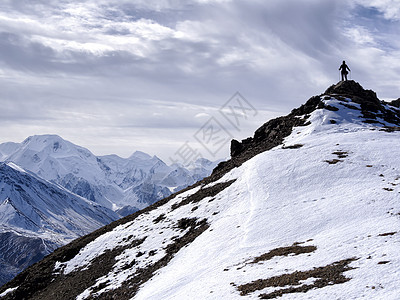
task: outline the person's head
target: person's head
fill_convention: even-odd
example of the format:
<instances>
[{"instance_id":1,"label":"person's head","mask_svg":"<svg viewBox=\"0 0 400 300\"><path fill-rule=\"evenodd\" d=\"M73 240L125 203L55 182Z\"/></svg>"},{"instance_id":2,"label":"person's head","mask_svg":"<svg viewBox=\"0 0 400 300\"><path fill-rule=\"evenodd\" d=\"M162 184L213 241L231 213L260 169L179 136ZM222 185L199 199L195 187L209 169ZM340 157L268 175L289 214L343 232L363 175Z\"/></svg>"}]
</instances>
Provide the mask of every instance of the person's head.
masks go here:
<instances>
[{"instance_id":1,"label":"person's head","mask_svg":"<svg viewBox=\"0 0 400 300\"><path fill-rule=\"evenodd\" d=\"M343 64L345 64L345 61L343 59Z\"/></svg>"}]
</instances>

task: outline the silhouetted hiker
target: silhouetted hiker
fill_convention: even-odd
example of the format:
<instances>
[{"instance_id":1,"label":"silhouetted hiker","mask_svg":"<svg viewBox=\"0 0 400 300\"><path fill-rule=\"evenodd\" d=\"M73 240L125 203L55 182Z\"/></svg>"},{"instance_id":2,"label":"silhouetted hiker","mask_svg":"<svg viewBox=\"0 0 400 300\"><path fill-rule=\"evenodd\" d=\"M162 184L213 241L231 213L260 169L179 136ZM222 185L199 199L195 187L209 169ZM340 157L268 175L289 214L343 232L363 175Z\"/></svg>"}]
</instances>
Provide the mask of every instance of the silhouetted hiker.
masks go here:
<instances>
[{"instance_id":1,"label":"silhouetted hiker","mask_svg":"<svg viewBox=\"0 0 400 300\"><path fill-rule=\"evenodd\" d=\"M348 72L347 70L351 71L349 67L346 64L344 60L342 64L339 69L340 71L341 69L341 75L342 81L346 80L347 82L347 76Z\"/></svg>"}]
</instances>

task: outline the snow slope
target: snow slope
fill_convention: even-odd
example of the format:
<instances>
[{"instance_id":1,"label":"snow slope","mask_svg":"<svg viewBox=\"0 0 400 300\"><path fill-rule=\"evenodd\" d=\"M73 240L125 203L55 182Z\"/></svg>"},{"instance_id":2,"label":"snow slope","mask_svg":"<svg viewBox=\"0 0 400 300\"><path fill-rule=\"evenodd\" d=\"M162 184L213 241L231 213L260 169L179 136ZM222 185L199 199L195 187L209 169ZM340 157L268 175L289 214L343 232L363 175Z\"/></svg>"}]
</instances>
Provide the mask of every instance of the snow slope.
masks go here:
<instances>
[{"instance_id":1,"label":"snow slope","mask_svg":"<svg viewBox=\"0 0 400 300\"><path fill-rule=\"evenodd\" d=\"M393 124L377 116L377 124L369 121L373 116L366 117L364 105L342 95L331 94L321 96L313 112L305 116L295 116L309 120L302 126L295 127L282 144L255 156L220 177L211 177L197 185L116 223L50 255L40 265L42 284L33 291L22 275L0 289L1 299L49 299L56 294L62 299L250 299L378 299L399 299L400 257L400 197L400 139L399 124ZM381 103L383 110L398 113L398 109ZM36 268L29 268L25 274L33 274Z\"/></svg>"},{"instance_id":2,"label":"snow slope","mask_svg":"<svg viewBox=\"0 0 400 300\"><path fill-rule=\"evenodd\" d=\"M24 170L12 163L0 163L0 221L1 227L7 227L39 233L59 234L67 239L75 238L89 232L118 218L117 214L88 200L73 194L61 187L44 180L37 176ZM65 244L65 240L58 243Z\"/></svg>"},{"instance_id":3,"label":"snow slope","mask_svg":"<svg viewBox=\"0 0 400 300\"><path fill-rule=\"evenodd\" d=\"M50 253L56 248L65 244L78 237L89 233L117 219L118 215L110 210L76 195L59 186L44 180L12 163L0 163L0 270L0 283L4 283L10 279L29 265L39 260Z\"/></svg>"},{"instance_id":4,"label":"snow slope","mask_svg":"<svg viewBox=\"0 0 400 300\"><path fill-rule=\"evenodd\" d=\"M304 144L300 149L283 149L279 147L259 155L224 177L220 181L237 180L234 184L217 196L222 199L229 199L229 203L220 201L212 208L208 207L203 214L194 213L197 218L205 217L211 209L219 213L208 221L213 225L202 236L181 252L149 282L143 286L134 299L257 299L260 294L271 293L286 287L267 287L242 296L235 287L259 280L312 269L348 259L354 259L349 266L354 269L345 272L345 277L352 278L348 282L319 289L315 288L305 293L286 294L282 299L399 299L400 289L398 282L400 275L400 204L399 200L400 166L400 133L384 133L371 126L346 122L346 118L352 118L354 112L330 113L320 110L311 115L312 125L296 129L292 135L285 140L285 145ZM316 246L315 252L297 255L279 256L257 263L248 263L253 259L274 249L290 246L298 242L303 246ZM340 125L330 125L325 122L332 118L343 121ZM338 158L337 152L343 157L336 163L329 163ZM326 101L336 107L337 101ZM310 278L309 284L315 282L316 278Z\"/></svg>"}]
</instances>

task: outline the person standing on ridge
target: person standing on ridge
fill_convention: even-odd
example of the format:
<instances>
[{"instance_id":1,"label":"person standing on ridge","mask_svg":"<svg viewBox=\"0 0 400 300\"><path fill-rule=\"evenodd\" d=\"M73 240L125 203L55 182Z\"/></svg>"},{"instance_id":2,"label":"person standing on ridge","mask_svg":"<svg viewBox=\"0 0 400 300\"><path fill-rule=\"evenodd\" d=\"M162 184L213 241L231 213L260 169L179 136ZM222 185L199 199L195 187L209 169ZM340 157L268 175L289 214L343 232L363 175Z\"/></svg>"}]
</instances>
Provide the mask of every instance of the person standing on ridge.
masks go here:
<instances>
[{"instance_id":1,"label":"person standing on ridge","mask_svg":"<svg viewBox=\"0 0 400 300\"><path fill-rule=\"evenodd\" d=\"M346 64L344 60L342 64L339 69L340 71L341 69L341 75L342 81L346 80L347 82L347 77L348 71L351 71L349 67Z\"/></svg>"}]
</instances>

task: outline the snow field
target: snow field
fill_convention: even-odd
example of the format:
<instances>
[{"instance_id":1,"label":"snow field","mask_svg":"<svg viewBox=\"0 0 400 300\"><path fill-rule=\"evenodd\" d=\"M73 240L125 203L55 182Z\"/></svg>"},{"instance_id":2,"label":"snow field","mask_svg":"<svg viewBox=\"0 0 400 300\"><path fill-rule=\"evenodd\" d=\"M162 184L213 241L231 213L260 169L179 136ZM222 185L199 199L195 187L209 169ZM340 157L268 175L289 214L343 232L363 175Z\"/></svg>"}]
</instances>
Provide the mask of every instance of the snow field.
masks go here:
<instances>
[{"instance_id":1,"label":"snow field","mask_svg":"<svg viewBox=\"0 0 400 300\"><path fill-rule=\"evenodd\" d=\"M306 271L345 259L356 258L350 265L356 269L345 272L345 276L353 279L345 283L312 290L305 293L285 294L281 299L398 299L400 288L395 284L400 277L399 264L400 223L399 218L400 207L399 196L400 189L395 185L400 179L400 137L398 133L380 132L378 128L353 120L360 117L356 111L341 107L339 113L318 109L310 118L312 125L297 128L285 141L285 145L300 143L305 145L298 149L283 149L279 147L259 155L224 177L220 181L237 178L236 182L218 195L221 199L221 212L208 230L182 251L150 281L146 283L133 299L255 299L262 293L275 291L280 288L268 288L242 297L231 283L238 285L297 271ZM268 261L256 264L248 264L251 259L278 247L289 246L296 242L316 246L317 250L313 253L275 257ZM326 162L339 157L333 152L346 152L346 156L334 165ZM338 100L325 101L332 106L338 106ZM329 120L334 118L340 124L330 124ZM396 232L388 237L379 235ZM383 189L390 187L393 191Z\"/></svg>"}]
</instances>

